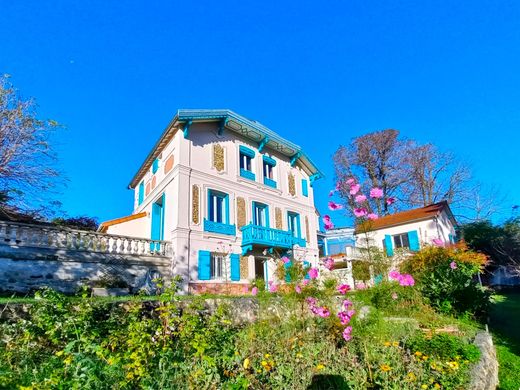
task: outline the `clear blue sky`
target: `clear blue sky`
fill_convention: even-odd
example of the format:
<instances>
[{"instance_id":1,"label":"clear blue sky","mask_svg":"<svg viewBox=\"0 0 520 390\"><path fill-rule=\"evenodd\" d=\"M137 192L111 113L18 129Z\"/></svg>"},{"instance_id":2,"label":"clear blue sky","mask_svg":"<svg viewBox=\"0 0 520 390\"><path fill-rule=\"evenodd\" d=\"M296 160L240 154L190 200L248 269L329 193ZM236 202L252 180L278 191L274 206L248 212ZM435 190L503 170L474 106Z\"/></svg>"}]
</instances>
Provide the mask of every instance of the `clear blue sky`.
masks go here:
<instances>
[{"instance_id":1,"label":"clear blue sky","mask_svg":"<svg viewBox=\"0 0 520 390\"><path fill-rule=\"evenodd\" d=\"M221 1L215 2L169 1L2 1L0 16L0 72L11 74L13 82L26 96L36 97L42 114L68 126L60 135L58 148L62 168L71 181L61 200L68 215L90 215L106 220L131 213L133 195L126 185L178 108L227 108L259 121L306 149L328 177L316 183L317 204L321 211L326 211L327 194L333 179L331 156L338 145L364 133L385 128L398 128L404 136L435 143L470 163L477 178L504 186L518 203L520 139L520 1L371 1L277 2Z\"/></svg>"}]
</instances>

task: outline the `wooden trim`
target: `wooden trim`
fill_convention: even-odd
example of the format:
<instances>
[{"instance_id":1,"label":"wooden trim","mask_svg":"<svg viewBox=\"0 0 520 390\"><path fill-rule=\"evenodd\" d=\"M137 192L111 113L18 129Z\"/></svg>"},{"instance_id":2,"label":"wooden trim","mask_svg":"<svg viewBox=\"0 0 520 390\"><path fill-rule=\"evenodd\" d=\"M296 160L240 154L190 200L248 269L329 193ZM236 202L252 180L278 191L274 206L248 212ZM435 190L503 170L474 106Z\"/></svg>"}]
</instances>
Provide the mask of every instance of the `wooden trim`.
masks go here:
<instances>
[{"instance_id":1,"label":"wooden trim","mask_svg":"<svg viewBox=\"0 0 520 390\"><path fill-rule=\"evenodd\" d=\"M111 226L122 223L141 218L147 216L147 212L142 212L140 213L131 215L107 221L101 223L98 229L98 231L105 234L109 226Z\"/></svg>"}]
</instances>

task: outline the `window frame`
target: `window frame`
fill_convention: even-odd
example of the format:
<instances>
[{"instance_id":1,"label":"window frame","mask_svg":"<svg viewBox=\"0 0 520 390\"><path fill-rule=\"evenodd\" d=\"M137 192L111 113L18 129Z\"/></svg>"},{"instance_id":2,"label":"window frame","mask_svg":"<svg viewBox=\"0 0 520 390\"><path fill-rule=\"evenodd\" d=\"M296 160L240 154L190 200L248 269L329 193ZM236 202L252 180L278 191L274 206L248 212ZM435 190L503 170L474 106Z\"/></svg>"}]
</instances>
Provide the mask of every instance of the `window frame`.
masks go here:
<instances>
[{"instance_id":1,"label":"window frame","mask_svg":"<svg viewBox=\"0 0 520 390\"><path fill-rule=\"evenodd\" d=\"M216 252L210 252L210 280L224 280L226 277L226 260L227 256L224 254ZM220 271L218 276L216 270Z\"/></svg>"},{"instance_id":2,"label":"window frame","mask_svg":"<svg viewBox=\"0 0 520 390\"><path fill-rule=\"evenodd\" d=\"M207 220L214 223L229 224L229 194L217 190L209 189L208 190ZM214 208L220 204L221 208L220 213L221 221L218 221L219 212L218 208ZM214 203L214 198L221 199L221 203Z\"/></svg>"},{"instance_id":3,"label":"window frame","mask_svg":"<svg viewBox=\"0 0 520 390\"><path fill-rule=\"evenodd\" d=\"M253 225L258 226L269 228L270 228L269 213L269 205L259 202L253 202L252 205L252 219ZM263 212L263 218L265 219L264 224L258 224L257 209L261 209Z\"/></svg>"},{"instance_id":4,"label":"window frame","mask_svg":"<svg viewBox=\"0 0 520 390\"><path fill-rule=\"evenodd\" d=\"M406 233L401 233L392 235L392 240L393 248L398 249L410 249L410 244L409 239L407 231ZM399 242L395 240L398 238Z\"/></svg>"},{"instance_id":5,"label":"window frame","mask_svg":"<svg viewBox=\"0 0 520 390\"><path fill-rule=\"evenodd\" d=\"M301 227L300 214L295 212L289 211L287 213L287 223L288 231L291 232L292 236L296 238L301 238ZM294 227L294 223L296 223L296 226ZM292 229L295 228L295 231Z\"/></svg>"}]
</instances>

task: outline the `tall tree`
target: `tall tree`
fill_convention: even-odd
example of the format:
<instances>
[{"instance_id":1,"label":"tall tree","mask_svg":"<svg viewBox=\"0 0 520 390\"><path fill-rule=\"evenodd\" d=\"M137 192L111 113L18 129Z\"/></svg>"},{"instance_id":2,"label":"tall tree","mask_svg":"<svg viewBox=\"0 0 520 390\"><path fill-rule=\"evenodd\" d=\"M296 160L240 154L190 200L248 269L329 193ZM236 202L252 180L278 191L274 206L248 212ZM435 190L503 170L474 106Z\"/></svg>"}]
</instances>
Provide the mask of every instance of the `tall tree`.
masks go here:
<instances>
[{"instance_id":1,"label":"tall tree","mask_svg":"<svg viewBox=\"0 0 520 390\"><path fill-rule=\"evenodd\" d=\"M451 153L441 152L432 144L426 144L424 145L415 145L409 149L406 158L406 164L407 170L406 174L408 179L403 187L403 191L406 197L406 202L412 206L424 206L444 200L446 200L451 204L463 203L468 197L468 183L470 179L470 171L467 166L457 161Z\"/></svg>"},{"instance_id":2,"label":"tall tree","mask_svg":"<svg viewBox=\"0 0 520 390\"><path fill-rule=\"evenodd\" d=\"M408 180L406 165L407 161L406 156L411 147L411 143L406 140L399 139L399 131L389 129L367 134L353 139L350 145L340 146L333 156L336 177L339 184L338 189L341 197L353 207L355 201L351 194L351 186L347 184L349 179L354 178L365 190L376 187L382 190L382 197L376 198L367 197L367 201L371 210L379 215L389 214L389 199L396 198L402 199L403 194L402 187Z\"/></svg>"},{"instance_id":3,"label":"tall tree","mask_svg":"<svg viewBox=\"0 0 520 390\"><path fill-rule=\"evenodd\" d=\"M0 76L0 193L3 194L0 199L9 200L12 205L25 209L30 208L37 208L43 204L58 184L63 183L58 172L55 167L56 156L49 141L51 135L58 125L55 121L38 119L36 102L32 99L23 99L19 93L9 81L9 75Z\"/></svg>"}]
</instances>

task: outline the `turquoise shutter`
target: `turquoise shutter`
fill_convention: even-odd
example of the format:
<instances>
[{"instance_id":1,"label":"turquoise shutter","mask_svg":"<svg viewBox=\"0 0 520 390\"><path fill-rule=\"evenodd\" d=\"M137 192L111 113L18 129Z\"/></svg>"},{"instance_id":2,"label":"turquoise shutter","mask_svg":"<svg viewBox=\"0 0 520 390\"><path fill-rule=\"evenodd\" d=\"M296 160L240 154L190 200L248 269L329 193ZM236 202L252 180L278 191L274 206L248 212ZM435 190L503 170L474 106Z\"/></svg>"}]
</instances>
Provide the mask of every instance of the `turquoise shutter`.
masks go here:
<instances>
[{"instance_id":1,"label":"turquoise shutter","mask_svg":"<svg viewBox=\"0 0 520 390\"><path fill-rule=\"evenodd\" d=\"M291 282L291 278L289 272L290 267L292 266L292 262L288 261L290 262L288 262L284 264L285 272L285 281L287 282Z\"/></svg>"},{"instance_id":2,"label":"turquoise shutter","mask_svg":"<svg viewBox=\"0 0 520 390\"><path fill-rule=\"evenodd\" d=\"M303 266L304 270L308 271L310 268L311 264L307 261L303 261ZM310 277L308 273L309 272L306 272L305 279L310 279Z\"/></svg>"},{"instance_id":3,"label":"turquoise shutter","mask_svg":"<svg viewBox=\"0 0 520 390\"><path fill-rule=\"evenodd\" d=\"M302 192L303 196L307 197L308 195L308 184L306 179L302 179Z\"/></svg>"},{"instance_id":4,"label":"turquoise shutter","mask_svg":"<svg viewBox=\"0 0 520 390\"><path fill-rule=\"evenodd\" d=\"M451 244L455 244L456 242L455 235L454 235L450 233L449 236L449 241Z\"/></svg>"},{"instance_id":5,"label":"turquoise shutter","mask_svg":"<svg viewBox=\"0 0 520 390\"><path fill-rule=\"evenodd\" d=\"M198 263L198 279L201 280L210 280L211 276L210 263L210 257L211 255L209 251L207 251L199 250Z\"/></svg>"},{"instance_id":6,"label":"turquoise shutter","mask_svg":"<svg viewBox=\"0 0 520 390\"><path fill-rule=\"evenodd\" d=\"M153 161L152 168L152 173L154 174L158 171L159 165L159 161L160 160L156 159Z\"/></svg>"},{"instance_id":7,"label":"turquoise shutter","mask_svg":"<svg viewBox=\"0 0 520 390\"><path fill-rule=\"evenodd\" d=\"M410 249L412 251L418 251L420 250L419 239L418 234L416 230L408 232L408 236Z\"/></svg>"},{"instance_id":8,"label":"turquoise shutter","mask_svg":"<svg viewBox=\"0 0 520 390\"><path fill-rule=\"evenodd\" d=\"M142 204L142 203L144 199L144 193L145 189L144 186L144 182L141 182L139 186L138 199L138 205Z\"/></svg>"},{"instance_id":9,"label":"turquoise shutter","mask_svg":"<svg viewBox=\"0 0 520 390\"><path fill-rule=\"evenodd\" d=\"M240 279L240 258L238 254L232 254L230 255L231 269L231 280L234 281L239 281Z\"/></svg>"},{"instance_id":10,"label":"turquoise shutter","mask_svg":"<svg viewBox=\"0 0 520 390\"><path fill-rule=\"evenodd\" d=\"M394 255L392 241L392 236L390 235L385 235L385 247L387 256L391 257L392 256Z\"/></svg>"}]
</instances>

